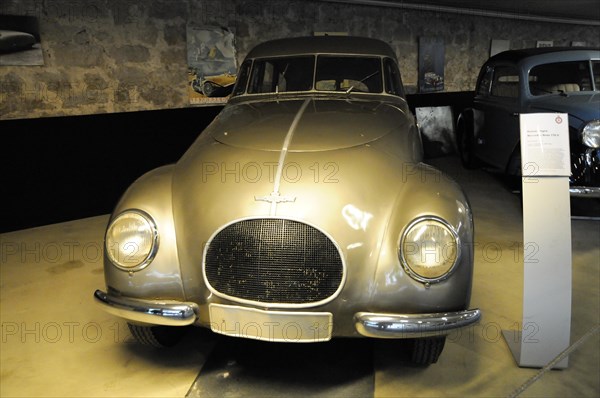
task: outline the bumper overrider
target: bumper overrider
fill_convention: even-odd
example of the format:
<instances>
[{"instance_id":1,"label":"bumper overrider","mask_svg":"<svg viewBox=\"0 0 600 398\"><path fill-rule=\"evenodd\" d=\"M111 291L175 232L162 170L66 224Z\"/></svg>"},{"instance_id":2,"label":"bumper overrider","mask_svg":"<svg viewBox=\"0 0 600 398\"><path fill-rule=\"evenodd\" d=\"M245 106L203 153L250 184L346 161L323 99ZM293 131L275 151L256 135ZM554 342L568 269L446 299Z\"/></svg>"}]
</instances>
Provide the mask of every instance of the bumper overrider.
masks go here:
<instances>
[{"instance_id":1,"label":"bumper overrider","mask_svg":"<svg viewBox=\"0 0 600 398\"><path fill-rule=\"evenodd\" d=\"M481 316L481 311L477 309L463 311L442 313L416 314L383 314L363 312L356 313L354 318L356 330L363 336L378 338L404 338L425 337L442 336L448 334L457 329L463 328L478 322Z\"/></svg>"},{"instance_id":2,"label":"bumper overrider","mask_svg":"<svg viewBox=\"0 0 600 398\"><path fill-rule=\"evenodd\" d=\"M190 302L184 302L165 300L145 300L113 295L97 289L94 294L95 301L100 304L106 312L131 321L153 325L176 326L184 326L193 324L196 320L199 312L197 304Z\"/></svg>"},{"instance_id":3,"label":"bumper overrider","mask_svg":"<svg viewBox=\"0 0 600 398\"><path fill-rule=\"evenodd\" d=\"M365 312L356 313L354 317L354 324L358 333L366 337L381 338L408 338L438 336L446 335L457 329L463 328L478 322L481 316L479 309L442 313L418 314L384 314ZM107 312L122 318L136 322L152 325L177 326L184 326L194 324L198 318L199 308L196 303L162 300L145 300L120 296L96 290L93 297Z\"/></svg>"}]
</instances>

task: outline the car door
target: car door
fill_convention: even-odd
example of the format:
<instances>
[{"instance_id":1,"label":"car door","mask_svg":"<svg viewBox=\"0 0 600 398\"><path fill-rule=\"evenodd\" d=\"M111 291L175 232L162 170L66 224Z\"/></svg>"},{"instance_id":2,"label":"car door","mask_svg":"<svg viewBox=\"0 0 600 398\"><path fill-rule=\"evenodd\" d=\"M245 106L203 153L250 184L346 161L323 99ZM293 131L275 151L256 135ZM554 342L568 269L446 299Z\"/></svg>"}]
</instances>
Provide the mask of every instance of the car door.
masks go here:
<instances>
[{"instance_id":1,"label":"car door","mask_svg":"<svg viewBox=\"0 0 600 398\"><path fill-rule=\"evenodd\" d=\"M478 90L474 103L478 127L474 145L477 157L497 169L504 172L511 157L514 149L519 141L520 84L519 70L513 65L488 66L481 83L489 84L489 89Z\"/></svg>"}]
</instances>

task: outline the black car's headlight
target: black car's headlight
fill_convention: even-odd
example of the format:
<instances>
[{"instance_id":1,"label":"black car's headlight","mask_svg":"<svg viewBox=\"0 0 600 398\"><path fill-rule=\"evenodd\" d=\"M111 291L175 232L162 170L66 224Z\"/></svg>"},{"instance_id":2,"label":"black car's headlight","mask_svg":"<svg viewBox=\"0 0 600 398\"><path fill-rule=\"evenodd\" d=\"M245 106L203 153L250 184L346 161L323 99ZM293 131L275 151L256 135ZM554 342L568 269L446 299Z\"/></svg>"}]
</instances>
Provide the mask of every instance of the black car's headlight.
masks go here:
<instances>
[{"instance_id":1,"label":"black car's headlight","mask_svg":"<svg viewBox=\"0 0 600 398\"><path fill-rule=\"evenodd\" d=\"M587 123L582 130L581 135L581 139L583 144L591 148L600 148L600 120L594 120Z\"/></svg>"},{"instance_id":2,"label":"black car's headlight","mask_svg":"<svg viewBox=\"0 0 600 398\"><path fill-rule=\"evenodd\" d=\"M152 262L158 248L158 233L156 225L153 219L145 212L138 210L128 210L118 215L109 225L105 237L106 252L111 262L117 267L127 271L136 271L142 269Z\"/></svg>"},{"instance_id":3,"label":"black car's headlight","mask_svg":"<svg viewBox=\"0 0 600 398\"><path fill-rule=\"evenodd\" d=\"M399 256L401 262L407 273L417 280L426 283L435 283L446 279L452 272L460 257L460 244L458 235L452 226L441 218L435 217L422 217L413 221L403 232L400 241Z\"/></svg>"}]
</instances>

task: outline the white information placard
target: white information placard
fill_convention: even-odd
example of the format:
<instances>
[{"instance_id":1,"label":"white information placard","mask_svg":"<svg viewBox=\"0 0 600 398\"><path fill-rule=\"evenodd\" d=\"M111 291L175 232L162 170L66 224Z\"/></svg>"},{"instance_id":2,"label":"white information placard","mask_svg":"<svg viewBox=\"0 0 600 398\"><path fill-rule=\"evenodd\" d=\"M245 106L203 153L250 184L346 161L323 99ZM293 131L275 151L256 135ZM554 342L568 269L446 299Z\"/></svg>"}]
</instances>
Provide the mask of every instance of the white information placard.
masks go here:
<instances>
[{"instance_id":1,"label":"white information placard","mask_svg":"<svg viewBox=\"0 0 600 398\"><path fill-rule=\"evenodd\" d=\"M571 172L570 166L568 114L560 113L533 113L531 114L520 114L521 148L523 177L554 176L569 176Z\"/></svg>"},{"instance_id":2,"label":"white information placard","mask_svg":"<svg viewBox=\"0 0 600 398\"><path fill-rule=\"evenodd\" d=\"M524 254L523 315L520 333L502 331L519 367L545 367L570 345L572 257L569 185L570 165L568 114L547 113L543 114L520 114L522 170L523 228L523 247L531 250ZM557 368L568 367L568 357L553 366Z\"/></svg>"}]
</instances>

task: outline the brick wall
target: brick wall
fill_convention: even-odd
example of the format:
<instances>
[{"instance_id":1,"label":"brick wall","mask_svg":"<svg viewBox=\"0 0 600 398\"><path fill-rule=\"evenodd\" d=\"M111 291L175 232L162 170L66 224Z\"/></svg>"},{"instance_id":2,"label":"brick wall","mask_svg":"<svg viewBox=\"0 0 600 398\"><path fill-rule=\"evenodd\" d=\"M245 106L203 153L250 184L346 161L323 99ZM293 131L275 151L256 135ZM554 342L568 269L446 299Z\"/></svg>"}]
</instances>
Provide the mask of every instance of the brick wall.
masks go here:
<instances>
[{"instance_id":1,"label":"brick wall","mask_svg":"<svg viewBox=\"0 0 600 398\"><path fill-rule=\"evenodd\" d=\"M0 119L11 119L120 112L188 107L185 24L225 26L235 30L238 61L242 59L252 46L267 39L311 34L315 31L341 31L356 35L380 38L390 43L398 55L405 84L411 92L417 84L418 37L423 36L438 36L444 39L446 50L445 81L447 91L473 90L479 67L488 57L491 38L511 40L511 48L534 47L537 40L553 40L555 45L570 45L571 41L584 41L589 45L600 46L598 27L524 21L370 6L346 5L322 1L160 0L3 0L0 5L0 14L35 16L39 18L45 66L0 66Z\"/></svg>"}]
</instances>

